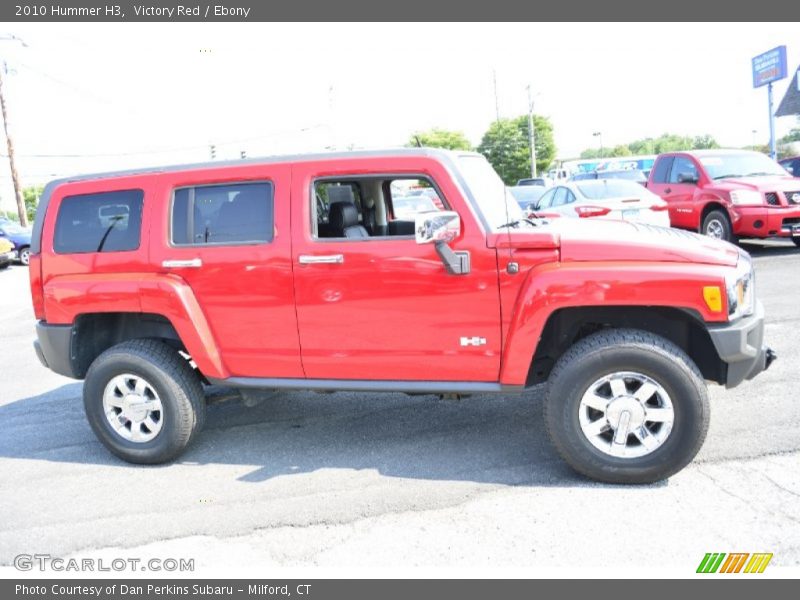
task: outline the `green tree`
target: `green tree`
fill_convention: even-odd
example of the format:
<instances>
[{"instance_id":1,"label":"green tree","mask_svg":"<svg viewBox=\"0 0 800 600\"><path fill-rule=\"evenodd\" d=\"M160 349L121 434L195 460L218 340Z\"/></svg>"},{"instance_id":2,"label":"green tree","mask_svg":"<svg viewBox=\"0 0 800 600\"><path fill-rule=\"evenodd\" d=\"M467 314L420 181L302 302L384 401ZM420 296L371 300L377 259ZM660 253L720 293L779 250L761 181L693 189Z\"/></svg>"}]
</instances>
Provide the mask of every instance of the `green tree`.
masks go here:
<instances>
[{"instance_id":1,"label":"green tree","mask_svg":"<svg viewBox=\"0 0 800 600\"><path fill-rule=\"evenodd\" d=\"M626 145L622 144L618 145L611 149L610 154L611 157L620 157L631 156L632 154L631 149Z\"/></svg>"},{"instance_id":2,"label":"green tree","mask_svg":"<svg viewBox=\"0 0 800 600\"><path fill-rule=\"evenodd\" d=\"M786 144L800 141L800 116L797 120L798 127L791 129L789 133L781 138L778 142Z\"/></svg>"},{"instance_id":3,"label":"green tree","mask_svg":"<svg viewBox=\"0 0 800 600\"><path fill-rule=\"evenodd\" d=\"M716 140L712 136L708 134L703 134L705 135L696 136L693 141L693 149L713 149L720 148L720 146Z\"/></svg>"},{"instance_id":4,"label":"green tree","mask_svg":"<svg viewBox=\"0 0 800 600\"><path fill-rule=\"evenodd\" d=\"M527 114L513 119L501 119L492 123L484 135L478 149L490 162L506 184L513 185L518 180L530 176L531 170L528 122ZM555 159L556 151L552 124L547 117L534 115L534 128L537 172L545 171Z\"/></svg>"},{"instance_id":5,"label":"green tree","mask_svg":"<svg viewBox=\"0 0 800 600\"><path fill-rule=\"evenodd\" d=\"M472 150L472 145L466 137L464 133L460 131L452 131L438 128L434 128L423 132L418 132L412 135L407 145L409 147L415 147L418 145L425 147L442 148L452 150Z\"/></svg>"},{"instance_id":6,"label":"green tree","mask_svg":"<svg viewBox=\"0 0 800 600\"><path fill-rule=\"evenodd\" d=\"M38 205L39 199L43 191L43 186L30 186L23 189L23 197L26 209L27 217L29 223L33 223Z\"/></svg>"},{"instance_id":7,"label":"green tree","mask_svg":"<svg viewBox=\"0 0 800 600\"><path fill-rule=\"evenodd\" d=\"M693 137L674 134L665 133L656 138L649 137L636 140L603 151L603 155L609 157L636 155L649 155L693 149L711 149L721 147L711 135L705 134ZM580 157L584 159L600 158L601 154L598 148L588 148L581 152Z\"/></svg>"}]
</instances>

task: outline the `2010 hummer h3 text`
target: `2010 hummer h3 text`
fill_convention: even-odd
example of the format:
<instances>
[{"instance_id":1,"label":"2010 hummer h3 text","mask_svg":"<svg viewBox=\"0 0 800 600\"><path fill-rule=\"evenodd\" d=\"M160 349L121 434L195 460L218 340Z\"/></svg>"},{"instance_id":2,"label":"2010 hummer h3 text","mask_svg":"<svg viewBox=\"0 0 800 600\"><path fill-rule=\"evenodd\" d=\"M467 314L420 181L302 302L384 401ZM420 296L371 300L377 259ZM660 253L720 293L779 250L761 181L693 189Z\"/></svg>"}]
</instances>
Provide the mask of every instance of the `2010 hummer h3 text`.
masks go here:
<instances>
[{"instance_id":1,"label":"2010 hummer h3 text","mask_svg":"<svg viewBox=\"0 0 800 600\"><path fill-rule=\"evenodd\" d=\"M590 477L609 482L650 482L670 476L691 461L704 441L710 417L705 380L732 387L766 369L775 355L763 345L763 311L756 299L750 256L732 245L685 232L622 222L526 220L489 163L479 154L415 149L257 159L95 175L55 181L47 186L38 209L30 255L31 291L38 324L36 350L42 363L57 373L84 380L83 395L87 417L99 439L116 455L133 463L159 463L177 458L201 428L204 418L204 384L238 387L245 396L255 390L391 391L454 395L522 392L545 381L544 419L556 449L573 468Z\"/></svg>"}]
</instances>

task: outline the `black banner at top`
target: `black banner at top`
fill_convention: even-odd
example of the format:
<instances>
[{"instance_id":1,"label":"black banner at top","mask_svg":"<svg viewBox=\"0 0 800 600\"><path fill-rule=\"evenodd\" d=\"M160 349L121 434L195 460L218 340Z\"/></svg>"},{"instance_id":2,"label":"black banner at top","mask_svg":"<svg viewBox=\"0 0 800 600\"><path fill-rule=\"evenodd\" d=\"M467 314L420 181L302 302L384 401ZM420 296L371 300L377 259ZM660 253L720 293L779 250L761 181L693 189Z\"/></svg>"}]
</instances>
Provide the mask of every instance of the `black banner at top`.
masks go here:
<instances>
[{"instance_id":1,"label":"black banner at top","mask_svg":"<svg viewBox=\"0 0 800 600\"><path fill-rule=\"evenodd\" d=\"M643 0L573 0L569 2L525 2L518 0L494 0L487 2L456 0L227 0L206 1L140 0L136 1L116 0L35 0L0 4L0 19L6 23L23 22L227 22L323 21L332 22L357 21L494 21L588 21L592 22L633 21L774 21L778 16L782 22L800 20L800 3L783 0L761 0L756 3L739 3L715 1L673 0L658 2ZM678 34L672 43L681 43Z\"/></svg>"}]
</instances>

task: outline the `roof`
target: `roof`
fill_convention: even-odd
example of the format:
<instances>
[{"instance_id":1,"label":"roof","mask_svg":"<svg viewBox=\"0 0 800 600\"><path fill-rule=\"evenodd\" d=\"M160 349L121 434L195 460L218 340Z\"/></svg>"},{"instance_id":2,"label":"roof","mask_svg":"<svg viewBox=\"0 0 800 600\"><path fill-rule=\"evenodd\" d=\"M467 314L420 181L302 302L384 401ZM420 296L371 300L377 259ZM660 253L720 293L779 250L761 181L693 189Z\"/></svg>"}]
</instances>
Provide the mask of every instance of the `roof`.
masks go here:
<instances>
[{"instance_id":1,"label":"roof","mask_svg":"<svg viewBox=\"0 0 800 600\"><path fill-rule=\"evenodd\" d=\"M747 153L758 153L758 152L750 150L730 148L728 149L721 148L719 149L704 149L684 150L664 153L667 154L683 153L700 157L704 156L725 155L731 155Z\"/></svg>"},{"instance_id":2,"label":"roof","mask_svg":"<svg viewBox=\"0 0 800 600\"><path fill-rule=\"evenodd\" d=\"M101 172L64 177L50 182L53 184L120 177L186 171L204 169L287 163L366 158L412 156L438 157L469 154L476 154L471 152L457 152L436 148L424 148L394 148L378 150L370 150L339 152L331 152L285 155L278 155L263 157L171 165L146 167L115 171Z\"/></svg>"}]
</instances>

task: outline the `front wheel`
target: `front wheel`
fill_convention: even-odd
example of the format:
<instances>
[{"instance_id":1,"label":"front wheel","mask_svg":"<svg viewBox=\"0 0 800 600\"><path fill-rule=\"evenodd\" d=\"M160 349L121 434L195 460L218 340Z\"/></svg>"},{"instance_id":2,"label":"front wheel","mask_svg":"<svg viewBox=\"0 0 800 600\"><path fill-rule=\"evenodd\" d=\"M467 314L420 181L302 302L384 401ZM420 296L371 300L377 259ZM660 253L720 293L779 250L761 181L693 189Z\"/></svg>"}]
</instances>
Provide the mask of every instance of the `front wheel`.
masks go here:
<instances>
[{"instance_id":1,"label":"front wheel","mask_svg":"<svg viewBox=\"0 0 800 600\"><path fill-rule=\"evenodd\" d=\"M148 339L138 339L119 344L102 353L91 365L86 376L83 391L85 412L92 428L99 439L113 454L131 463L152 464L167 462L177 457L186 447L203 424L205 407L203 392L199 377L184 358L175 350L160 341Z\"/></svg>"},{"instance_id":2,"label":"front wheel","mask_svg":"<svg viewBox=\"0 0 800 600\"><path fill-rule=\"evenodd\" d=\"M800 247L800 236L794 236L796 237L792 237L792 240L796 246Z\"/></svg>"},{"instance_id":3,"label":"front wheel","mask_svg":"<svg viewBox=\"0 0 800 600\"><path fill-rule=\"evenodd\" d=\"M19 252L19 259L21 264L28 267L30 260L30 247L23 247Z\"/></svg>"},{"instance_id":4,"label":"front wheel","mask_svg":"<svg viewBox=\"0 0 800 600\"><path fill-rule=\"evenodd\" d=\"M736 243L736 236L733 234L731 222L727 214L721 210L712 210L705 217L702 224L702 233L706 236L734 243Z\"/></svg>"},{"instance_id":5,"label":"front wheel","mask_svg":"<svg viewBox=\"0 0 800 600\"><path fill-rule=\"evenodd\" d=\"M685 352L666 339L644 331L622 329L598 332L579 341L559 359L551 374L544 404L544 416L548 432L555 447L564 460L578 472L596 480L613 483L650 483L664 479L679 471L692 460L702 446L709 424L709 406L706 386L697 368Z\"/></svg>"}]
</instances>

